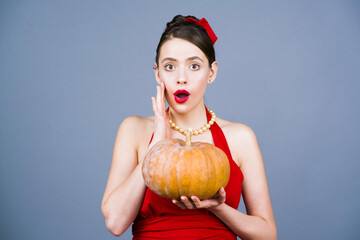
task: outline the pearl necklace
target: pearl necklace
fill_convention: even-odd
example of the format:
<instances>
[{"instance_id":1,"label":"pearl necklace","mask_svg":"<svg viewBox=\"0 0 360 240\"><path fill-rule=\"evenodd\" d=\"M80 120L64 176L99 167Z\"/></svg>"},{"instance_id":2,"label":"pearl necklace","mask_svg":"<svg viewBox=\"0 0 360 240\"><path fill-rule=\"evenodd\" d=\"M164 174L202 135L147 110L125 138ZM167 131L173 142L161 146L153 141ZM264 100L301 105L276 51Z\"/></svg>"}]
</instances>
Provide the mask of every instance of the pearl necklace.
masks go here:
<instances>
[{"instance_id":1,"label":"pearl necklace","mask_svg":"<svg viewBox=\"0 0 360 240\"><path fill-rule=\"evenodd\" d=\"M192 128L185 130L176 125L170 118L169 121L170 127L177 131L186 136L186 145L189 146L191 145L191 138L189 138L193 135L198 135L203 133L207 131L213 125L216 120L216 116L215 114L212 110L208 109L208 110L211 115L212 116L210 121L201 128L194 130Z\"/></svg>"}]
</instances>

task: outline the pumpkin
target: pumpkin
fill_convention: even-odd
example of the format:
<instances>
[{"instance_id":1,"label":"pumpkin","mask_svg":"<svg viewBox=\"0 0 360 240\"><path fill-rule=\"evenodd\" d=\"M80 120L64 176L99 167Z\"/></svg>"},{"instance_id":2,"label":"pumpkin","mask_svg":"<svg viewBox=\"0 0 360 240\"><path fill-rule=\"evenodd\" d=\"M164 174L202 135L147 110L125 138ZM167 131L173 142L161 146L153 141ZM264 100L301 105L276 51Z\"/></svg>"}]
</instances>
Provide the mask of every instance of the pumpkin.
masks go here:
<instances>
[{"instance_id":1,"label":"pumpkin","mask_svg":"<svg viewBox=\"0 0 360 240\"><path fill-rule=\"evenodd\" d=\"M228 182L230 174L230 169L228 160L226 154L220 149L211 144L202 142L196 142L192 143L187 138L187 143L180 139L165 139L160 141L151 148L146 155L142 164L142 175L147 186L154 192L163 197L171 199L179 199L181 195L186 197L196 196L201 200L213 197L221 187L225 187Z\"/></svg>"}]
</instances>

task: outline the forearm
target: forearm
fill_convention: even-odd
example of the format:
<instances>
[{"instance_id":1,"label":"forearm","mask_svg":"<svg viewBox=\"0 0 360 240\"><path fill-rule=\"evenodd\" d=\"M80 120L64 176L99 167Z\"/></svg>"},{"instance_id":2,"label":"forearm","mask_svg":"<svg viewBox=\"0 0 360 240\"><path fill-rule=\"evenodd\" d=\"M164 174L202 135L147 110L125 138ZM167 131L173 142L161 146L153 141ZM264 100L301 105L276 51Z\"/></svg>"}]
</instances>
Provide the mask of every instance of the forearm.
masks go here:
<instances>
[{"instance_id":1,"label":"forearm","mask_svg":"<svg viewBox=\"0 0 360 240\"><path fill-rule=\"evenodd\" d=\"M224 203L215 208L209 210L213 213L219 218L239 237L244 240L248 240L255 239L257 240L262 239L277 239L277 232L276 228L275 223L268 222L263 219L259 217L245 214L231 207Z\"/></svg>"},{"instance_id":2,"label":"forearm","mask_svg":"<svg viewBox=\"0 0 360 240\"><path fill-rule=\"evenodd\" d=\"M134 170L127 180L120 185L112 192L104 203L102 209L105 220L106 225L109 230L115 235L121 235L132 223L136 217L141 206L145 192L146 188L142 175L141 170L141 164L139 164Z\"/></svg>"}]
</instances>

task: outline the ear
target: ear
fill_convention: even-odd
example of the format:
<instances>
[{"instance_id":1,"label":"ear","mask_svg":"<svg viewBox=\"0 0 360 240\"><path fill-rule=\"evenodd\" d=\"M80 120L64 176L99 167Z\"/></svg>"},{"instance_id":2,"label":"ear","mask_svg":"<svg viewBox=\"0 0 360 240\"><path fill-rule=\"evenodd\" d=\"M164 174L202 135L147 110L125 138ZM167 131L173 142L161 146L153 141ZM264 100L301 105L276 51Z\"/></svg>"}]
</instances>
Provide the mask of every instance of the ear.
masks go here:
<instances>
[{"instance_id":1,"label":"ear","mask_svg":"<svg viewBox=\"0 0 360 240\"><path fill-rule=\"evenodd\" d=\"M211 65L209 77L208 82L208 84L212 84L210 83L214 82L215 79L217 75L218 66L218 62L214 61Z\"/></svg>"},{"instance_id":2,"label":"ear","mask_svg":"<svg viewBox=\"0 0 360 240\"><path fill-rule=\"evenodd\" d=\"M156 63L154 63L154 68L153 66L155 77L155 78L158 84L161 85L161 81L159 75L159 69Z\"/></svg>"}]
</instances>

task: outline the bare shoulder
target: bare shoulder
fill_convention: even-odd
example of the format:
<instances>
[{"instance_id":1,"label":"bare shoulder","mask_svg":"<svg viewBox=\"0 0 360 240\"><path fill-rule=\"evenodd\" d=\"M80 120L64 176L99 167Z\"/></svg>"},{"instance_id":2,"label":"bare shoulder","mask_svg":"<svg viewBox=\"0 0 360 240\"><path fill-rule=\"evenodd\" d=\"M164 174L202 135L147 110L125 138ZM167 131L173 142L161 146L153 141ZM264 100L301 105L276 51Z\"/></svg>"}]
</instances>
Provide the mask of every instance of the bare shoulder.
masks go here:
<instances>
[{"instance_id":1,"label":"bare shoulder","mask_svg":"<svg viewBox=\"0 0 360 240\"><path fill-rule=\"evenodd\" d=\"M217 118L217 122L224 132L225 135L225 131L229 137L236 137L237 140L249 140L249 138L251 138L255 137L255 134L252 128L249 126L243 123L240 123L232 122L222 119Z\"/></svg>"},{"instance_id":2,"label":"bare shoulder","mask_svg":"<svg viewBox=\"0 0 360 240\"><path fill-rule=\"evenodd\" d=\"M248 155L250 150L251 152L254 148L258 148L258 145L255 133L251 127L243 123L232 122L222 119L217 118L217 122L223 131L228 143L231 152L234 160L241 169L242 167L242 163L246 160Z\"/></svg>"},{"instance_id":3,"label":"bare shoulder","mask_svg":"<svg viewBox=\"0 0 360 240\"><path fill-rule=\"evenodd\" d=\"M126 135L130 141L135 142L138 144L136 145L141 145L141 141L143 136L147 134L152 128L153 130L154 122L154 116L147 117L143 117L134 115L135 116L130 116L124 119L121 123L119 127L118 133L122 133Z\"/></svg>"},{"instance_id":4,"label":"bare shoulder","mask_svg":"<svg viewBox=\"0 0 360 240\"><path fill-rule=\"evenodd\" d=\"M154 129L154 125L155 117L153 116L146 117L136 116L130 116L123 120L119 127L118 135L121 135L126 138L126 145L127 145L134 150L137 157L137 162L143 158L150 140Z\"/></svg>"},{"instance_id":5,"label":"bare shoulder","mask_svg":"<svg viewBox=\"0 0 360 240\"><path fill-rule=\"evenodd\" d=\"M154 124L154 116L145 117L134 115L126 118L121 122L120 127L124 127L129 128L133 130L137 129L141 132L145 128L150 126Z\"/></svg>"}]
</instances>

